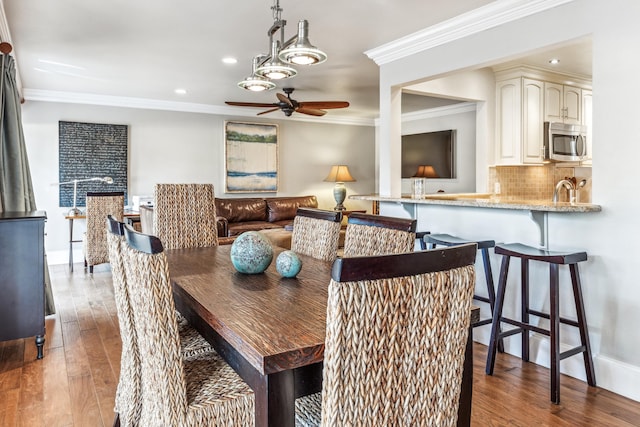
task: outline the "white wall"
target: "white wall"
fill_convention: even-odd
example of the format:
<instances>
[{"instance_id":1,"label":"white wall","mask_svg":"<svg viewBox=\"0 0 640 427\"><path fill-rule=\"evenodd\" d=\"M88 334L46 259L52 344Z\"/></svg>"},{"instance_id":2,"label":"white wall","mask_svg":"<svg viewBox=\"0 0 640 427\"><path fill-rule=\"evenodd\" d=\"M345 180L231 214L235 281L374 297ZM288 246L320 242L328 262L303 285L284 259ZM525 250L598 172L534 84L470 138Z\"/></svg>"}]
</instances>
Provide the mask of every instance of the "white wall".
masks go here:
<instances>
[{"instance_id":1,"label":"white wall","mask_svg":"<svg viewBox=\"0 0 640 427\"><path fill-rule=\"evenodd\" d=\"M637 161L640 156L640 57L636 54L640 43L640 3L635 0L582 0L571 2L538 14L506 24L385 64L381 68L381 128L378 137L380 169L398 169L391 155L399 144L393 123L400 114L390 99L403 85L453 72L500 62L515 55L591 34L593 43L593 202L602 205L603 212L588 214L555 214L550 217L550 248L578 247L586 250L590 256L583 268L583 289L592 345L594 350L598 385L640 401L640 326L640 289L636 267L640 253L636 236L640 236L640 222L636 219L640 208L640 200L637 196ZM494 230L497 238L515 230L522 233L510 237L531 245L537 244L530 231L534 224L518 215L486 215L479 210L466 209L454 217L451 211L439 216L418 216L429 223L418 226L432 231L468 233L468 237ZM532 298L532 306L545 307L546 302L544 269L537 266L532 272L539 289ZM394 188L394 173L380 173L380 193ZM561 339L563 345L576 342L577 333L567 328ZM547 349L541 346L537 361L548 359ZM562 310L572 312L564 293ZM490 164L478 162L477 168L485 168ZM449 218L460 218L454 225ZM513 296L507 305L516 303Z\"/></svg>"},{"instance_id":2,"label":"white wall","mask_svg":"<svg viewBox=\"0 0 640 427\"><path fill-rule=\"evenodd\" d=\"M37 206L48 213L45 244L50 264L68 262L68 226L63 215L70 209L58 207L58 187L51 184L59 181L58 156L58 124L59 120L99 123L125 124L129 126L129 195L152 195L154 183L213 183L217 197L239 197L248 195L224 194L224 144L223 135L224 121L228 119L240 121L275 123L279 125L279 196L315 194L318 198L320 207L330 209L335 205L332 192L333 183L323 182L332 164L347 164L356 182L346 183L348 193L372 193L375 187L374 152L374 131L373 127L313 123L282 120L238 118L201 114L28 101L22 106L23 124ZM371 209L369 202L347 201L347 208ZM84 229L84 221L76 221L74 238L80 237ZM74 258L77 263L82 260L81 244L76 244ZM275 196L275 193L260 193L260 196Z\"/></svg>"}]
</instances>

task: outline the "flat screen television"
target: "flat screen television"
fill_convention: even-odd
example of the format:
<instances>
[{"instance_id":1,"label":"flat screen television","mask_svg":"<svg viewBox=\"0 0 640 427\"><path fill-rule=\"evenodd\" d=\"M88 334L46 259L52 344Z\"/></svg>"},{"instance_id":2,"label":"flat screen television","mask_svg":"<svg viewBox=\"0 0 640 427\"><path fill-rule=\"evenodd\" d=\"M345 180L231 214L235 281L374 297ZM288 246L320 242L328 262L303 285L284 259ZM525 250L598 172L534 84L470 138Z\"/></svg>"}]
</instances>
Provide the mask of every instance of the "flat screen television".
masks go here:
<instances>
[{"instance_id":1,"label":"flat screen television","mask_svg":"<svg viewBox=\"0 0 640 427\"><path fill-rule=\"evenodd\" d=\"M429 165L434 168L438 178L451 179L456 177L455 164L455 139L456 131L452 129L439 131L405 135L401 138L402 146L401 155L402 171L401 169L402 178L410 178L414 176L418 170L419 166Z\"/></svg>"}]
</instances>

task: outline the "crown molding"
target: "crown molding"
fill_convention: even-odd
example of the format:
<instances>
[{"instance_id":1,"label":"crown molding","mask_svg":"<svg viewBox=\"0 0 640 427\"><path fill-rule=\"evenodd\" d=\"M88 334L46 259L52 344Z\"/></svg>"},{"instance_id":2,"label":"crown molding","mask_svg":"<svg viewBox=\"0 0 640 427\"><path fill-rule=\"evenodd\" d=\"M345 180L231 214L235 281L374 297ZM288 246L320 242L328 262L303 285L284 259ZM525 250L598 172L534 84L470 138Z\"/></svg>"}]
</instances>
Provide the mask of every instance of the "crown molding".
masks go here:
<instances>
[{"instance_id":1,"label":"crown molding","mask_svg":"<svg viewBox=\"0 0 640 427\"><path fill-rule=\"evenodd\" d=\"M404 123L414 121L431 119L446 116L476 111L478 105L474 102L462 102L459 103L433 108L401 114L401 122ZM379 119L375 119L375 125L379 127Z\"/></svg>"},{"instance_id":2,"label":"crown molding","mask_svg":"<svg viewBox=\"0 0 640 427\"><path fill-rule=\"evenodd\" d=\"M498 0L489 4L401 38L378 47L363 52L379 66L477 33L556 7L575 0Z\"/></svg>"},{"instance_id":3,"label":"crown molding","mask_svg":"<svg viewBox=\"0 0 640 427\"><path fill-rule=\"evenodd\" d=\"M236 107L218 106L206 104L178 102L150 99L145 98L125 97L69 92L32 89L24 89L24 97L26 101L54 102L106 106L122 108L130 108L206 114L215 115L251 117L255 117L255 112L246 111ZM309 122L328 124L363 126L374 126L374 119L339 117L330 116L316 117L298 114L296 116L278 120Z\"/></svg>"}]
</instances>

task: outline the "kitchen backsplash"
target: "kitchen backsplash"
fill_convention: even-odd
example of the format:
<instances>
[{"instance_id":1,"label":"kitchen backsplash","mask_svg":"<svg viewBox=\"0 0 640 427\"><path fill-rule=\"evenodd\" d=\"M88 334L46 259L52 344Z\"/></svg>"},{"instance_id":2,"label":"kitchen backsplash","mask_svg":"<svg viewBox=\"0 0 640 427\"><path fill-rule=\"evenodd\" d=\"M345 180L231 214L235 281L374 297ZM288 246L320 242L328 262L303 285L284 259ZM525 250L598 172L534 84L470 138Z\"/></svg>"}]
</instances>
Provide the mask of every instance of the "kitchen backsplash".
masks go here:
<instances>
[{"instance_id":1,"label":"kitchen backsplash","mask_svg":"<svg viewBox=\"0 0 640 427\"><path fill-rule=\"evenodd\" d=\"M575 177L578 182L583 179L587 179L586 185L578 191L577 202L591 203L591 167L557 167L553 164L536 166L493 166L489 168L489 174L488 191L493 192L496 188L496 183L499 183L501 197L511 197L538 200L551 200L557 182L566 177ZM567 201L568 197L566 189L559 192L559 201Z\"/></svg>"}]
</instances>

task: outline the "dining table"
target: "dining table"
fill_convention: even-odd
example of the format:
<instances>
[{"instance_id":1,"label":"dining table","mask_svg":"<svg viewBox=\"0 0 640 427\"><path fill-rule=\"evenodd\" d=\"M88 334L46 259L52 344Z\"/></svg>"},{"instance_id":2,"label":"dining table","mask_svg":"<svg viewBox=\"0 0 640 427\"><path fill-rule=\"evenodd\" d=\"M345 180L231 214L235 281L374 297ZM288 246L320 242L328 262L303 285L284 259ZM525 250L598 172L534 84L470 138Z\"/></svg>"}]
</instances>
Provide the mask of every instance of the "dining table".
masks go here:
<instances>
[{"instance_id":1,"label":"dining table","mask_svg":"<svg viewBox=\"0 0 640 427\"><path fill-rule=\"evenodd\" d=\"M332 263L299 254L303 267L295 278L284 278L277 272L274 261L262 274L244 274L235 270L230 258L231 244L216 247L166 250L176 308L211 344L218 353L255 392L255 427L293 427L295 423L295 398L322 391L322 365L324 349L328 287L331 279ZM471 326L467 344L458 417L458 426L470 425L472 382L472 331ZM479 319L479 309L475 307L470 310L471 324ZM285 249L274 247L274 259Z\"/></svg>"}]
</instances>

